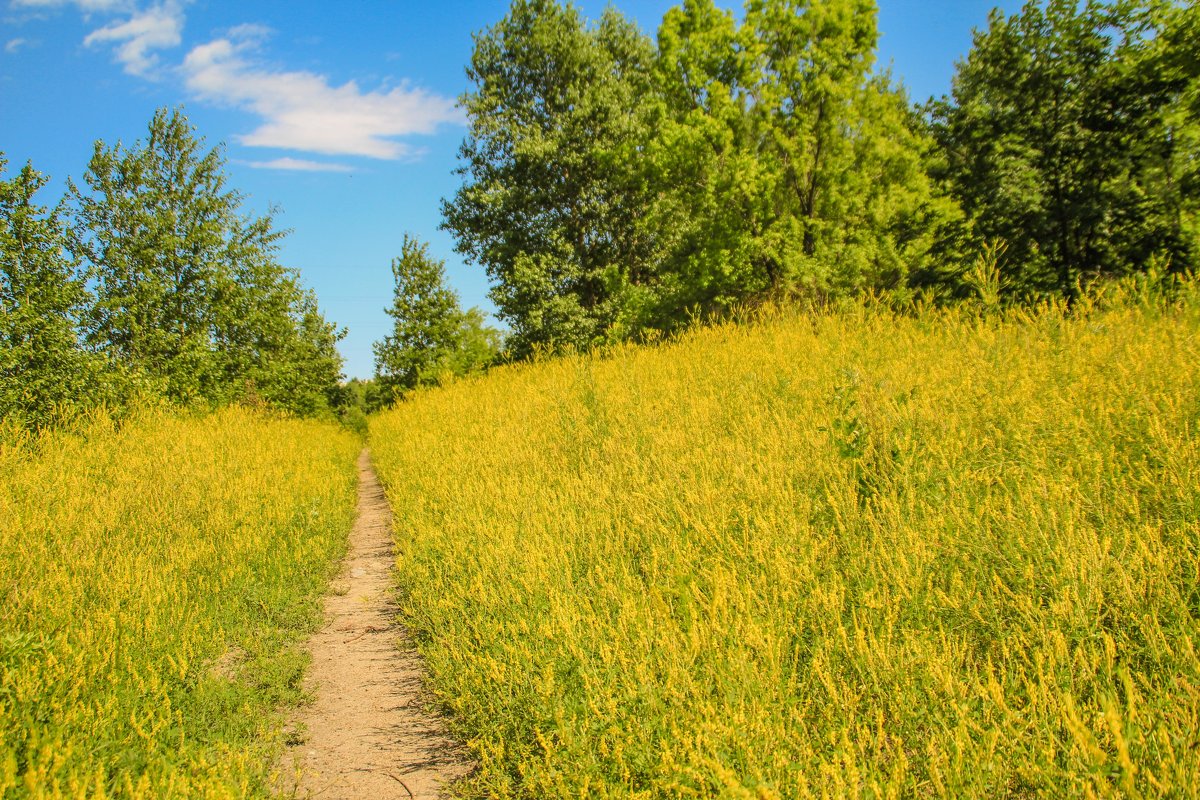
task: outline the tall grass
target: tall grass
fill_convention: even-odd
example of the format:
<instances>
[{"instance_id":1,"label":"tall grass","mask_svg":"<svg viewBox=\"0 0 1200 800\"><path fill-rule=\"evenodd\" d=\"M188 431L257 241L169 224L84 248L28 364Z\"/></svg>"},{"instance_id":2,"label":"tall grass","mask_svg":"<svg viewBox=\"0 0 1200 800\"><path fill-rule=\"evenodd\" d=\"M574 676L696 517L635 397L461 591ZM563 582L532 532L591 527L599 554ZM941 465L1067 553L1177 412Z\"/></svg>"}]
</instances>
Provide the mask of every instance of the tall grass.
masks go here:
<instances>
[{"instance_id":1,"label":"tall grass","mask_svg":"<svg viewBox=\"0 0 1200 800\"><path fill-rule=\"evenodd\" d=\"M245 411L228 410L207 418L187 420L154 415L124 422L119 431L102 418L80 426L81 434L49 434L0 446L0 797L236 798L268 794L273 757L281 743L279 706L299 699L298 681L305 660L294 642L320 618L316 601L330 574L330 563L343 551L354 508L356 438L331 425L269 419Z\"/></svg>"},{"instance_id":2,"label":"tall grass","mask_svg":"<svg viewBox=\"0 0 1200 800\"><path fill-rule=\"evenodd\" d=\"M372 448L396 512L403 611L430 666L433 687L480 758L481 768L459 791L467 797L1200 797L1200 310L1193 287L1179 304L1124 302L1107 309L1048 307L990 317L964 309L903 316L868 307L820 314L782 313L753 324L701 330L676 343L504 369L482 378L422 394L372 421Z\"/></svg>"}]
</instances>

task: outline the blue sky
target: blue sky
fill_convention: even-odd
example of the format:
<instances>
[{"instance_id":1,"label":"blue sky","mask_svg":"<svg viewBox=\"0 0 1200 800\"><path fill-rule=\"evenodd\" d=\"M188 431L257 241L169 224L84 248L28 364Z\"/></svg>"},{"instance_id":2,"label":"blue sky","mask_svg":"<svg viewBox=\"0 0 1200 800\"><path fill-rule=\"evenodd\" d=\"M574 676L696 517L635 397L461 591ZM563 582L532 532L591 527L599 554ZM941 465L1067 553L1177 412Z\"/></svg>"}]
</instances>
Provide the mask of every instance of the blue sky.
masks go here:
<instances>
[{"instance_id":1,"label":"blue sky","mask_svg":"<svg viewBox=\"0 0 1200 800\"><path fill-rule=\"evenodd\" d=\"M465 128L454 101L468 87L464 73L474 34L503 17L508 0L449 0L440 3L357 0L335 3L315 0L219 2L200 0L0 0L0 115L0 146L12 169L27 161L54 179L41 201L54 204L68 176L80 178L96 140L132 142L142 136L157 107L181 105L210 145L225 143L230 184L246 194L248 209L260 213L276 206L278 225L291 229L281 260L302 272L305 283L316 291L327 317L350 330L342 344L347 376L369 377L373 370L371 343L387 333L391 285L390 264L406 231L430 243L431 253L446 260L448 278L464 302L491 310L483 269L461 262L448 235L439 230L441 198L451 196L460 181L452 172ZM954 64L970 47L972 27L983 25L992 6L1015 12L1021 0L880 0L880 64L889 64L916 100L948 92ZM616 0L615 5L652 34L671 0ZM593 19L607 3L585 0L577 4Z\"/></svg>"}]
</instances>

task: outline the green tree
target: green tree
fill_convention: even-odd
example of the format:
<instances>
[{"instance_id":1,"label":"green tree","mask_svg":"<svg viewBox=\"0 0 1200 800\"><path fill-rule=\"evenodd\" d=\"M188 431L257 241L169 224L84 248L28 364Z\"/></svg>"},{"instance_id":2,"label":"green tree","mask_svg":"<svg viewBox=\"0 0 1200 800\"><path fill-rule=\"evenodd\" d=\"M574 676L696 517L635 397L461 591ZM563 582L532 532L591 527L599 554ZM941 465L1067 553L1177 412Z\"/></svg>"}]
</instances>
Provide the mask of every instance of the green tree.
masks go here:
<instances>
[{"instance_id":1,"label":"green tree","mask_svg":"<svg viewBox=\"0 0 1200 800\"><path fill-rule=\"evenodd\" d=\"M1137 186L1142 189L1147 234L1132 242L1135 262L1148 264L1155 255L1168 259L1172 268L1178 271L1200 267L1200 5L1159 0L1143 10L1133 39L1124 46L1117 83L1121 94L1153 112L1145 115L1142 127L1125 130L1137 167Z\"/></svg>"},{"instance_id":2,"label":"green tree","mask_svg":"<svg viewBox=\"0 0 1200 800\"><path fill-rule=\"evenodd\" d=\"M221 274L214 298L214 344L221 369L222 392L233 397L252 395L275 407L308 416L323 413L338 405L342 360L336 346L346 332L323 318L313 292L302 287L298 273L281 265L276 257L280 235L274 230L270 216L246 220L235 238L229 242L230 267Z\"/></svg>"},{"instance_id":3,"label":"green tree","mask_svg":"<svg viewBox=\"0 0 1200 800\"><path fill-rule=\"evenodd\" d=\"M72 410L108 400L98 358L83 349L78 334L80 316L90 301L76 260L68 249L68 230L61 207L50 209L35 203L35 196L48 180L28 164L9 180L3 176L7 162L0 153L0 415L37 427L47 426Z\"/></svg>"},{"instance_id":4,"label":"green tree","mask_svg":"<svg viewBox=\"0 0 1200 800\"><path fill-rule=\"evenodd\" d=\"M249 396L264 399L273 405L306 414L327 407L340 379L341 361L335 346L343 334L321 317L311 293L303 290L295 272L278 264L277 251L284 232L276 230L271 215L255 217L243 213L244 196L228 188L221 149L207 150L181 111L158 110L150 124L148 139L129 148L98 142L84 177L87 193L71 184L76 210L76 233L95 284L96 297L87 322L87 342L122 367L143 376L171 401L221 403Z\"/></svg>"},{"instance_id":5,"label":"green tree","mask_svg":"<svg viewBox=\"0 0 1200 800\"><path fill-rule=\"evenodd\" d=\"M336 410L342 399L341 387L343 360L336 346L347 332L325 319L319 309L315 293L292 284L284 284L291 296L287 318L291 323L284 336L270 343L272 349L268 352L261 352L252 369L246 372L248 389L274 406L303 416L327 416Z\"/></svg>"},{"instance_id":6,"label":"green tree","mask_svg":"<svg viewBox=\"0 0 1200 800\"><path fill-rule=\"evenodd\" d=\"M405 234L400 257L393 260L394 293L392 305L385 310L394 321L393 332L374 344L376 367L375 381L381 398L386 403L419 386L438 383L449 375L464 375L481 369L493 360L498 350L498 334L484 326L482 312L474 308L465 313L461 310L457 294L445 285L444 262L430 257L427 245Z\"/></svg>"},{"instance_id":7,"label":"green tree","mask_svg":"<svg viewBox=\"0 0 1200 800\"><path fill-rule=\"evenodd\" d=\"M504 338L500 332L487 324L484 312L475 306L462 312L459 323L457 345L450 355L447 363L451 375L463 376L478 372L496 362L504 348Z\"/></svg>"},{"instance_id":8,"label":"green tree","mask_svg":"<svg viewBox=\"0 0 1200 800\"><path fill-rule=\"evenodd\" d=\"M158 111L150 124L148 141L128 149L97 142L84 179L90 194L70 185L76 205L77 233L95 281L96 300L89 323L88 342L114 361L151 379L172 400L207 399L221 393L220 371L210 345L216 286L228 267L226 233L237 224L234 215L241 201L237 194L226 190L220 154L215 149L205 153L181 112Z\"/></svg>"},{"instance_id":9,"label":"green tree","mask_svg":"<svg viewBox=\"0 0 1200 800\"><path fill-rule=\"evenodd\" d=\"M1184 33L1195 14L1168 2L1032 0L1012 17L993 10L986 30L976 32L973 48L954 76L952 95L930 105L933 130L944 160L942 174L972 219L980 238L1006 242L1005 278L1012 291L1074 295L1081 280L1141 270L1155 258L1166 258L1177 268L1195 267L1195 234L1188 235L1188 220L1194 220L1196 196L1185 175L1196 159L1195 116L1188 114L1185 98L1195 76L1196 40Z\"/></svg>"},{"instance_id":10,"label":"green tree","mask_svg":"<svg viewBox=\"0 0 1200 800\"><path fill-rule=\"evenodd\" d=\"M659 31L656 78L663 104L644 158L655 199L645 224L671 233L659 273L657 325L677 323L692 310L720 311L763 295L822 294L905 286L913 276L931 270L937 243L951 234L961 216L955 203L937 190L925 169L931 143L904 96L885 75L871 74L877 38L873 0L756 0L748 3L742 25L710 0L689 0L667 12Z\"/></svg>"},{"instance_id":11,"label":"green tree","mask_svg":"<svg viewBox=\"0 0 1200 800\"><path fill-rule=\"evenodd\" d=\"M381 409L383 405L378 384L374 379L362 380L357 378L353 378L345 384L347 395L347 407L357 409L364 417Z\"/></svg>"},{"instance_id":12,"label":"green tree","mask_svg":"<svg viewBox=\"0 0 1200 800\"><path fill-rule=\"evenodd\" d=\"M776 177L762 158L762 150L749 114L756 64L746 45L746 29L738 27L731 12L718 9L711 0L688 0L667 12L658 31L658 49L654 74L656 93L646 98L653 105L653 134L646 143L641 165L652 195L642 222L647 236L657 235L662 255L652 288L636 294L635 326L670 328L685 321L690 312L723 310L769 287L768 269L764 267L761 241Z\"/></svg>"},{"instance_id":13,"label":"green tree","mask_svg":"<svg viewBox=\"0 0 1200 800\"><path fill-rule=\"evenodd\" d=\"M824 209L831 203L847 203L852 199L839 182L853 173L855 139L847 133L862 129L860 97L873 62L877 36L875 0L749 0L746 10L746 25L753 34L753 56L760 66L754 91L754 108L766 149L779 173L774 217L788 229L778 239L774 261L780 273L789 262L801 257L811 259L818 254L818 246L841 221L840 209Z\"/></svg>"},{"instance_id":14,"label":"green tree","mask_svg":"<svg viewBox=\"0 0 1200 800\"><path fill-rule=\"evenodd\" d=\"M535 348L586 347L611 337L629 286L643 283L654 264L654 243L637 220L644 206L644 190L635 166L646 129L643 99L652 91L649 75L653 51L649 40L615 11L609 8L594 27L586 27L578 9L550 0L515 0L504 19L478 36L467 74L474 88L460 99L471 120L468 135L461 149L463 185L444 207L445 227L456 236L458 251L485 268L493 283L492 297L502 318L512 329L509 345L517 356L527 355Z\"/></svg>"},{"instance_id":15,"label":"green tree","mask_svg":"<svg viewBox=\"0 0 1200 800\"><path fill-rule=\"evenodd\" d=\"M933 232L954 221L955 207L937 194L925 170L923 156L929 147L903 93L892 86L889 75L872 73L878 36L876 0L752 0L747 5L746 24L753 32L753 54L760 67L752 110L766 157L778 179L774 182L769 221L763 234L765 259L772 286L836 292L903 286L911 269L925 267Z\"/></svg>"}]
</instances>

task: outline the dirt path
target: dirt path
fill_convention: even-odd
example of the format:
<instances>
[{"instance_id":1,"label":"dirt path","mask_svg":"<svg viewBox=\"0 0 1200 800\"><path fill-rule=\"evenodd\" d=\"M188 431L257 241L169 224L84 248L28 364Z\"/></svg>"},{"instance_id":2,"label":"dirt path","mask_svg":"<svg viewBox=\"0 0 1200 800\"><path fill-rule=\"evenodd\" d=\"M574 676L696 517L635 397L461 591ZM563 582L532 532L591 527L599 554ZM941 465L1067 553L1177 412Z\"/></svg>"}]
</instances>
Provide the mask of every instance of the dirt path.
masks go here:
<instances>
[{"instance_id":1,"label":"dirt path","mask_svg":"<svg viewBox=\"0 0 1200 800\"><path fill-rule=\"evenodd\" d=\"M316 701L302 711L300 732L305 739L285 753L284 776L299 796L317 799L428 800L440 797L440 786L464 774L470 768L461 750L448 740L440 721L420 709L422 665L416 653L405 645L403 632L396 622L391 597L393 566L391 513L366 449L359 455L358 518L351 533L349 553L325 603L327 624L310 642L313 660L306 682Z\"/></svg>"}]
</instances>

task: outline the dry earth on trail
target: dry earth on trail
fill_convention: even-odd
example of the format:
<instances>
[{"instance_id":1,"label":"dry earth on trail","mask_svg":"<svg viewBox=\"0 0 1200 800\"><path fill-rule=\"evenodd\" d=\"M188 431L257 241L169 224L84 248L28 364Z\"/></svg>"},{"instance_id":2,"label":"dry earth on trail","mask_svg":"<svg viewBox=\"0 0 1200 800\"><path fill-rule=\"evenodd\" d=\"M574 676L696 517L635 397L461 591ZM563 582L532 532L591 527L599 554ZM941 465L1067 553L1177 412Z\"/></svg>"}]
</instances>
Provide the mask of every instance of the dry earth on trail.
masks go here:
<instances>
[{"instance_id":1,"label":"dry earth on trail","mask_svg":"<svg viewBox=\"0 0 1200 800\"><path fill-rule=\"evenodd\" d=\"M313 659L305 685L316 700L301 711L299 730L304 740L286 751L281 769L286 787L300 796L326 800L366 798L370 800L431 800L442 796L441 789L447 783L465 774L471 766L462 750L447 738L442 722L422 709L422 665L418 655L403 641L405 634L396 621L392 597L393 558L390 508L365 448L359 458L358 517L351 534L349 553L325 603L326 625L309 643Z\"/></svg>"}]
</instances>

